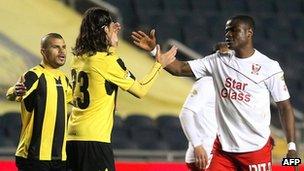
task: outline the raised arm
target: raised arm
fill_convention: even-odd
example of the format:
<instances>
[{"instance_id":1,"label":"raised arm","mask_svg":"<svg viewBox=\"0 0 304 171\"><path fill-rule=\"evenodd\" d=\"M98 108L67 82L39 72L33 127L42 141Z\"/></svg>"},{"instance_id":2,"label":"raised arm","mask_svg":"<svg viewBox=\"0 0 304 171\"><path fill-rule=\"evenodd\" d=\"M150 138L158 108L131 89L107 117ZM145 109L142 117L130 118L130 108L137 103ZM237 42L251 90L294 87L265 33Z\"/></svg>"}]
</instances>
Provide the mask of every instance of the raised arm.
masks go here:
<instances>
[{"instance_id":1,"label":"raised arm","mask_svg":"<svg viewBox=\"0 0 304 171\"><path fill-rule=\"evenodd\" d=\"M284 100L286 101L281 101L276 103L279 111L281 123L283 129L285 133L288 145L288 150L287 157L291 157L293 158L297 157L296 149L295 144L295 125L294 112L289 100Z\"/></svg>"},{"instance_id":2,"label":"raised arm","mask_svg":"<svg viewBox=\"0 0 304 171\"><path fill-rule=\"evenodd\" d=\"M151 30L149 35L148 35L141 31L136 31L138 32L133 31L131 36L133 39L133 43L142 49L152 53L153 56L155 56L156 49L156 42L155 29ZM175 76L184 76L193 77L194 75L188 63L183 61L180 61L176 59L175 60L164 68L166 71Z\"/></svg>"}]
</instances>

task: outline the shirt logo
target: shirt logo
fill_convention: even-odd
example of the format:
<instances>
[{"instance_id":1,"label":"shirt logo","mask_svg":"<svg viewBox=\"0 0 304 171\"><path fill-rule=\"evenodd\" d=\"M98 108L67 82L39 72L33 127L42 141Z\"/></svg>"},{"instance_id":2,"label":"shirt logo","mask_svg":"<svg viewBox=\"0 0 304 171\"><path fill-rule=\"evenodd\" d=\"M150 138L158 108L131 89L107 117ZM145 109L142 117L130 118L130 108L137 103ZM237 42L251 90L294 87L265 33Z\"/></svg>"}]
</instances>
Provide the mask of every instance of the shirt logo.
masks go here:
<instances>
[{"instance_id":1,"label":"shirt logo","mask_svg":"<svg viewBox=\"0 0 304 171\"><path fill-rule=\"evenodd\" d=\"M261 68L262 67L258 64L252 64L252 69L251 74L259 75L259 73L258 73Z\"/></svg>"},{"instance_id":2,"label":"shirt logo","mask_svg":"<svg viewBox=\"0 0 304 171\"><path fill-rule=\"evenodd\" d=\"M197 90L195 88L191 93L191 97L193 97L198 94Z\"/></svg>"},{"instance_id":3,"label":"shirt logo","mask_svg":"<svg viewBox=\"0 0 304 171\"><path fill-rule=\"evenodd\" d=\"M284 91L287 91L287 85L284 85L283 88Z\"/></svg>"},{"instance_id":4,"label":"shirt logo","mask_svg":"<svg viewBox=\"0 0 304 171\"><path fill-rule=\"evenodd\" d=\"M62 87L61 81L59 77L59 79L56 79L55 77L56 87Z\"/></svg>"},{"instance_id":5,"label":"shirt logo","mask_svg":"<svg viewBox=\"0 0 304 171\"><path fill-rule=\"evenodd\" d=\"M232 100L234 100L248 102L251 100L251 96L250 94L246 92L246 88L248 85L248 83L238 81L229 77L228 76L225 80L224 87L220 92L221 97Z\"/></svg>"}]
</instances>

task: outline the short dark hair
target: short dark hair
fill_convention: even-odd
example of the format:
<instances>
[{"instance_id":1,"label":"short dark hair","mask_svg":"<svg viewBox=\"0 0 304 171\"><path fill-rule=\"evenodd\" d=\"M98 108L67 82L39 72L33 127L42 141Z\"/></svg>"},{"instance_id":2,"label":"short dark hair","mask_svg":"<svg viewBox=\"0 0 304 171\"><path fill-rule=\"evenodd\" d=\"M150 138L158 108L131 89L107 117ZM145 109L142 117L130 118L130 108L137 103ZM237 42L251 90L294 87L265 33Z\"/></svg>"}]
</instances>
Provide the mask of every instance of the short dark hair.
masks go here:
<instances>
[{"instance_id":1,"label":"short dark hair","mask_svg":"<svg viewBox=\"0 0 304 171\"><path fill-rule=\"evenodd\" d=\"M49 33L45 35L41 38L41 48L47 48L49 44L49 40L53 38L62 39L64 38L59 34L57 33Z\"/></svg>"},{"instance_id":2,"label":"short dark hair","mask_svg":"<svg viewBox=\"0 0 304 171\"><path fill-rule=\"evenodd\" d=\"M253 30L255 30L255 24L254 20L251 16L245 15L235 15L237 16L232 16L234 17L230 18L230 20L235 21L239 22L237 21L239 21L246 24L247 25Z\"/></svg>"},{"instance_id":3,"label":"short dark hair","mask_svg":"<svg viewBox=\"0 0 304 171\"><path fill-rule=\"evenodd\" d=\"M82 56L80 55L88 54L88 56L92 56L93 55L97 52L108 52L109 43L107 39L106 33L102 27L109 26L112 21L113 21L111 17L109 12L101 8L95 7L92 8L89 8L85 13L80 27L80 31L78 36L76 40L76 44L74 48L73 49L73 54L77 56Z\"/></svg>"}]
</instances>

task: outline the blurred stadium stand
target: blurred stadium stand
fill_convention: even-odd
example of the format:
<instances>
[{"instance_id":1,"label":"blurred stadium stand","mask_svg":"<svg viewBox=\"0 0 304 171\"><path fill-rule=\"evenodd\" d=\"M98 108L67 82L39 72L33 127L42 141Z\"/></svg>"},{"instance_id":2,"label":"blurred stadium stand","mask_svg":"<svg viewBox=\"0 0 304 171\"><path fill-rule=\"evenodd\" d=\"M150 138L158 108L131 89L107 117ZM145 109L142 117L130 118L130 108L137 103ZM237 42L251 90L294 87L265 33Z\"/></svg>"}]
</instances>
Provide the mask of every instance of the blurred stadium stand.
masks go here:
<instances>
[{"instance_id":1,"label":"blurred stadium stand","mask_svg":"<svg viewBox=\"0 0 304 171\"><path fill-rule=\"evenodd\" d=\"M255 0L133 0L61 0L69 7L61 6L59 10L66 10L65 15L67 19L61 23L52 22L65 28L68 23L75 32L64 34L70 47L78 32L80 18L69 18L74 11L69 8L72 7L82 14L88 8L93 6L102 5L112 9L113 16L123 23L123 38L129 42L131 31L139 29L146 31L156 27L159 42L165 45L168 39L174 39L202 55L206 55L211 52L213 44L224 39L224 28L227 17L240 13L253 15L256 20L256 31L255 44L258 49L274 59L278 60L285 71L286 79L291 96L292 103L296 107L298 135L303 150L304 137L304 124L303 120L304 102L304 80L301 76L304 72L303 61L304 47L303 43L304 37L304 0L295 0L291 1L277 0L260 1ZM182 160L187 146L187 142L180 125L177 115L192 82L188 80L187 86L169 77L161 80L162 84L155 85L155 89L144 103L133 102L133 97L121 95L121 100L130 102L135 109L129 110L124 108L131 108L129 103L125 105L120 103L119 115L116 115L112 137L112 141L117 159L139 160L139 158L147 160ZM17 111L19 106L10 107L12 103L3 102L5 92L8 85L12 85L23 71L34 64L23 59L30 59L23 54L33 54L33 56L40 56L37 52L38 47L32 46L28 47L25 40L19 40L11 33L7 33L11 39L15 41L15 45L24 45L30 53L21 53L12 49L12 44L8 45L0 42L0 56L2 60L0 69L6 71L12 71L5 75L1 75L0 79L7 82L1 82L1 101L3 109L0 118L0 157L4 155L12 156L14 152L21 123L19 114L11 111ZM272 118L272 135L277 142L273 152L275 162L280 161L285 154L286 145L280 125L279 116L276 106L271 106ZM130 68L138 68L136 55L144 56L138 52L128 53L136 48L122 40L122 54L134 57L133 61L127 58L126 62ZM58 3L54 1L49 9L43 9L52 13L52 9L58 9ZM160 91L160 86L173 84L170 90ZM169 97L163 94L168 91L178 94L177 97ZM160 113L154 112L165 108L170 108L169 113ZM39 36L51 31L40 28ZM50 30L61 32L55 26ZM198 55L189 55L193 59ZM46 25L41 22L33 24ZM22 67L11 67L17 64ZM5 40L0 35L0 41ZM17 33L21 31L19 27ZM33 37L38 41L38 37ZM42 3L50 3L45 1Z\"/></svg>"}]
</instances>

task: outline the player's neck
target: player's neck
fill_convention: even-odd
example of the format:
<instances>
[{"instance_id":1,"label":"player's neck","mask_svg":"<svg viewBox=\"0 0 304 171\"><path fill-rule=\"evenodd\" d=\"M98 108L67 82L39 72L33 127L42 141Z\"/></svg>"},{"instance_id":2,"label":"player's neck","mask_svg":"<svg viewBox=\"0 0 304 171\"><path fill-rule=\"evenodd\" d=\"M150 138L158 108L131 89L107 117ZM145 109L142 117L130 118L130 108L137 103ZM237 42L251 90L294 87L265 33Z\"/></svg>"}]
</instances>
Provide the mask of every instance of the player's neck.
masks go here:
<instances>
[{"instance_id":1,"label":"player's neck","mask_svg":"<svg viewBox=\"0 0 304 171\"><path fill-rule=\"evenodd\" d=\"M40 65L44 68L50 70L55 70L58 68L55 68L48 64L43 61L41 61Z\"/></svg>"},{"instance_id":2,"label":"player's neck","mask_svg":"<svg viewBox=\"0 0 304 171\"><path fill-rule=\"evenodd\" d=\"M237 50L235 50L235 56L238 58L246 58L250 57L254 54L255 50L253 47L249 47L251 48L245 48Z\"/></svg>"}]
</instances>

